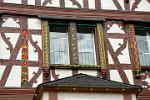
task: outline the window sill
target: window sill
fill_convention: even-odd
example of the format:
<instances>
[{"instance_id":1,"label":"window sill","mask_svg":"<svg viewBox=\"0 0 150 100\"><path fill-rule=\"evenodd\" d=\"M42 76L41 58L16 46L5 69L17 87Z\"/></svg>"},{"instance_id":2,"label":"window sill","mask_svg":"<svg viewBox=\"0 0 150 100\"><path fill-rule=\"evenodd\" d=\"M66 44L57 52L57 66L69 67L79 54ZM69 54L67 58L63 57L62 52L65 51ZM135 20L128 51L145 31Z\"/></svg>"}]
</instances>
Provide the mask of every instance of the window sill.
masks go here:
<instances>
[{"instance_id":1,"label":"window sill","mask_svg":"<svg viewBox=\"0 0 150 100\"><path fill-rule=\"evenodd\" d=\"M58 68L65 69L89 69L91 70L94 69L92 70L101 69L100 65L71 65L57 64L51 64L50 67L50 69L54 69L52 68L56 69L60 69Z\"/></svg>"},{"instance_id":2,"label":"window sill","mask_svg":"<svg viewBox=\"0 0 150 100\"><path fill-rule=\"evenodd\" d=\"M150 70L150 66L141 66L141 69L144 70Z\"/></svg>"}]
</instances>

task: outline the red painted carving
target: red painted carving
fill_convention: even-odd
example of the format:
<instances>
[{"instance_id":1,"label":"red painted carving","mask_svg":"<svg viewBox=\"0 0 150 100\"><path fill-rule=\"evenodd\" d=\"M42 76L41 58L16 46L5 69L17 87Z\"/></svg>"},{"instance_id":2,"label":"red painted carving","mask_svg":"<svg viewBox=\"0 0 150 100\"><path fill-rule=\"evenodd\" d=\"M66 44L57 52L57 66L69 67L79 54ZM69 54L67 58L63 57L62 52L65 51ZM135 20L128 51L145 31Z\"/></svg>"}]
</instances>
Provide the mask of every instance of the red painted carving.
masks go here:
<instances>
[{"instance_id":1,"label":"red painted carving","mask_svg":"<svg viewBox=\"0 0 150 100\"><path fill-rule=\"evenodd\" d=\"M12 16L14 15L8 16L10 15L7 15L3 16L3 18L7 18L10 17L14 19L14 20L18 20L19 22L17 23L21 25L21 28L5 27L1 27L0 30L2 38L7 45L9 47L6 49L10 50L10 53L11 55L9 59L0 59L0 64L2 65L6 65L6 67L2 76L2 79L0 79L4 81L0 81L0 86L3 87L5 86L7 80L12 69L12 66L17 65L22 66L26 65L25 66L35 67L39 67L38 71L34 75L31 79L30 81L29 79L29 83L28 87L32 87L33 83L36 83L37 82L37 78L41 75L42 71L42 51L38 45L37 46L37 41L33 41L32 36L32 34L37 35L41 35L41 30L28 30L27 27L27 19L26 17ZM28 63L24 62L20 63L20 61L16 59L20 50L21 46L27 46L23 43L23 45L22 45L22 41L23 39L29 41L30 41L31 45L35 48L35 52L38 52L38 61L28 61ZM18 35L21 31L21 29L25 29L29 32L29 36L27 38L26 35L23 36L25 37L23 37L20 35L16 43L15 47L14 48L12 44L9 40L9 38L6 38L5 34L10 33L18 33ZM28 56L27 56L23 54L22 57L24 59L28 59ZM24 72L27 72L27 70L25 69L21 70ZM27 50L28 49L23 49L23 52L26 52ZM27 33L23 31L23 35L24 34L26 34ZM26 78L28 77L24 77L22 78ZM7 33L4 33L5 32Z\"/></svg>"}]
</instances>

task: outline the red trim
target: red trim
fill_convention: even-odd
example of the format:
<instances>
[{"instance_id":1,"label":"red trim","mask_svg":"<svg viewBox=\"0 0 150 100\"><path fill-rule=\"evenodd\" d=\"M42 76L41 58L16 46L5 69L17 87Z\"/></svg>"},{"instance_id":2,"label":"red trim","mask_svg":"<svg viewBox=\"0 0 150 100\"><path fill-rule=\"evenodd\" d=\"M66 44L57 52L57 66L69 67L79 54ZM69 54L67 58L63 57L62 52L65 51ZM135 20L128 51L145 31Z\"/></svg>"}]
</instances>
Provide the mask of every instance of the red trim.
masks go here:
<instances>
[{"instance_id":1,"label":"red trim","mask_svg":"<svg viewBox=\"0 0 150 100\"><path fill-rule=\"evenodd\" d=\"M8 96L15 95L25 95L23 96L28 95L32 95L33 96L35 92L35 88L0 88L0 96L3 95L3 96L6 95L10 95Z\"/></svg>"}]
</instances>

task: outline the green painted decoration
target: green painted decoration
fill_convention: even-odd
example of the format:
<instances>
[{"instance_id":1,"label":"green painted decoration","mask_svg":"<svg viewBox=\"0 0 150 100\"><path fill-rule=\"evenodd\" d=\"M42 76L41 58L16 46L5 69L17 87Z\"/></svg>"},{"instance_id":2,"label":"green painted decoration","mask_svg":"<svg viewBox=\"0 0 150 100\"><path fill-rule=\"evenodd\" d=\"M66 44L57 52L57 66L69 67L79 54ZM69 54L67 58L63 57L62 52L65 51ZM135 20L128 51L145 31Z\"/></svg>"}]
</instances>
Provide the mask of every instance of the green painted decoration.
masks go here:
<instances>
[{"instance_id":1,"label":"green painted decoration","mask_svg":"<svg viewBox=\"0 0 150 100\"><path fill-rule=\"evenodd\" d=\"M21 78L21 85L22 87L26 87L28 84L28 34L26 30L23 30L22 33L22 54L21 67L22 65L21 71L22 69Z\"/></svg>"},{"instance_id":2,"label":"green painted decoration","mask_svg":"<svg viewBox=\"0 0 150 100\"><path fill-rule=\"evenodd\" d=\"M135 69L135 75L137 78L141 77L141 69L139 57L137 49L137 45L135 35L135 29L133 24L130 24L129 27L129 32L130 44L130 48L132 55L134 61L132 62Z\"/></svg>"},{"instance_id":3,"label":"green painted decoration","mask_svg":"<svg viewBox=\"0 0 150 100\"><path fill-rule=\"evenodd\" d=\"M42 24L42 40L43 54L43 67L49 67L49 60L50 62L49 57L49 53L50 55L49 50L49 28L48 21L43 21Z\"/></svg>"},{"instance_id":4,"label":"green painted decoration","mask_svg":"<svg viewBox=\"0 0 150 100\"><path fill-rule=\"evenodd\" d=\"M70 22L70 26L71 40L71 47L72 51L71 49L72 53L72 63L73 65L77 65L78 63L78 57L77 53L78 55L77 50L77 44L76 31L76 24L72 22L71 24Z\"/></svg>"},{"instance_id":5,"label":"green painted decoration","mask_svg":"<svg viewBox=\"0 0 150 100\"><path fill-rule=\"evenodd\" d=\"M104 40L104 36L102 24L97 24L97 28L98 40L99 53L100 57L100 64L101 68L105 69L106 67L106 58L105 51Z\"/></svg>"}]
</instances>

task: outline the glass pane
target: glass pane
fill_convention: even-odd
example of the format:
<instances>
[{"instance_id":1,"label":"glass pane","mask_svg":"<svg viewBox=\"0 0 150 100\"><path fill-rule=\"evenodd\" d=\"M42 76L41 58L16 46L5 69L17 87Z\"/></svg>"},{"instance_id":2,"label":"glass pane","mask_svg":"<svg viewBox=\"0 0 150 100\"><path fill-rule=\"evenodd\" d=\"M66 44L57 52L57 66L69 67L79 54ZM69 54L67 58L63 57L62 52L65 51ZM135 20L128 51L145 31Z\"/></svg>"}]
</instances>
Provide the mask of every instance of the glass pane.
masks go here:
<instances>
[{"instance_id":1,"label":"glass pane","mask_svg":"<svg viewBox=\"0 0 150 100\"><path fill-rule=\"evenodd\" d=\"M68 37L68 31L67 33L68 29L68 26L56 25L51 25L50 28L50 60L51 64L67 64L71 63L69 61L69 52Z\"/></svg>"},{"instance_id":2,"label":"glass pane","mask_svg":"<svg viewBox=\"0 0 150 100\"><path fill-rule=\"evenodd\" d=\"M78 50L79 64L90 65L95 65L96 63L96 59L95 48L94 39L93 28L85 27L77 27L77 36L78 40L77 38L78 42L77 40L78 46Z\"/></svg>"},{"instance_id":3,"label":"glass pane","mask_svg":"<svg viewBox=\"0 0 150 100\"><path fill-rule=\"evenodd\" d=\"M149 43L150 39L149 41L150 37L148 36L150 36L148 31L142 30L138 30L137 28L136 33L136 37L138 50L139 54L140 60L141 65L150 65L150 52L149 48L150 50L149 46L150 47L149 45L150 41Z\"/></svg>"}]
</instances>

